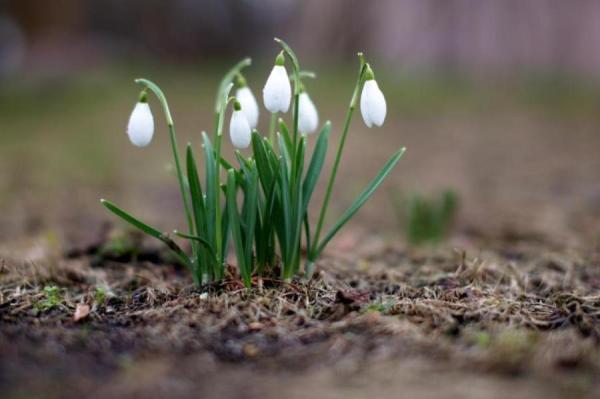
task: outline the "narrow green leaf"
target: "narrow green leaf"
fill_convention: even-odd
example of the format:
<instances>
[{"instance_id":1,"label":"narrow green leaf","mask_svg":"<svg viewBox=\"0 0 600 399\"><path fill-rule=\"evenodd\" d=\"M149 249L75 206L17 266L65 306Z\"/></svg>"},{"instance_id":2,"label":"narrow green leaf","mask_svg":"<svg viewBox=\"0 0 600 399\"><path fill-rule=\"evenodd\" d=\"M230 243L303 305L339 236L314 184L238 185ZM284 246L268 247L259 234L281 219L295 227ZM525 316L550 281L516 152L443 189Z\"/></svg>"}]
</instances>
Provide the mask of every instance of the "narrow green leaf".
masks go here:
<instances>
[{"instance_id":1,"label":"narrow green leaf","mask_svg":"<svg viewBox=\"0 0 600 399\"><path fill-rule=\"evenodd\" d=\"M187 178L191 200L191 204L195 228L195 234L189 235L202 237L205 241L208 237L207 222L207 216L202 189L198 174L197 165L193 153L191 145L188 144L186 152L186 158ZM209 263L206 252L197 246L198 241L194 239L193 244L195 251L196 261L202 277L210 275L213 262ZM211 247L210 251L214 256L214 251Z\"/></svg>"},{"instance_id":2,"label":"narrow green leaf","mask_svg":"<svg viewBox=\"0 0 600 399\"><path fill-rule=\"evenodd\" d=\"M279 119L280 132L285 144L285 150L286 148L288 154L294 154L294 152L293 148L294 148L292 140L287 127L283 119ZM281 148L281 142L279 145L280 145Z\"/></svg>"},{"instance_id":3,"label":"narrow green leaf","mask_svg":"<svg viewBox=\"0 0 600 399\"><path fill-rule=\"evenodd\" d=\"M288 174L288 178L292 178L289 172L292 166L292 160L290 156L294 154L292 146L292 152L288 152L287 146L285 145L285 141L280 133L279 135L278 135L279 147L281 155L281 156L286 164L286 169L285 169ZM280 174L283 170L284 169L280 169Z\"/></svg>"},{"instance_id":4,"label":"narrow green leaf","mask_svg":"<svg viewBox=\"0 0 600 399\"><path fill-rule=\"evenodd\" d=\"M318 245L315 255L315 259L320 254L328 243L343 226L364 204L381 184L397 163L405 152L405 148L402 148L391 157L377 175L362 193L348 209L342 214L340 218Z\"/></svg>"},{"instance_id":5,"label":"narrow green leaf","mask_svg":"<svg viewBox=\"0 0 600 399\"><path fill-rule=\"evenodd\" d=\"M331 130L331 123L327 121L319 134L319 138L317 140L306 175L303 185L303 210L306 211L323 167L328 147L328 142Z\"/></svg>"},{"instance_id":6,"label":"narrow green leaf","mask_svg":"<svg viewBox=\"0 0 600 399\"><path fill-rule=\"evenodd\" d=\"M167 235L139 220L109 201L101 199L101 203L109 210L124 220L145 233L165 243L172 252L187 266L194 272L189 258L181 248Z\"/></svg>"},{"instance_id":7,"label":"narrow green leaf","mask_svg":"<svg viewBox=\"0 0 600 399\"><path fill-rule=\"evenodd\" d=\"M299 255L301 239L302 225L305 212L303 206L302 177L304 166L304 156L306 148L306 137L302 136L298 144L294 160L293 171L291 186L292 211L291 240L290 248L291 252L292 273L295 274L299 265ZM292 278L291 274L285 277Z\"/></svg>"},{"instance_id":8,"label":"narrow green leaf","mask_svg":"<svg viewBox=\"0 0 600 399\"><path fill-rule=\"evenodd\" d=\"M172 233L182 238L188 239L191 240L196 241L202 245L210 254L213 259L216 260L215 254L213 249L210 243L203 238L198 236L189 234L175 230Z\"/></svg>"},{"instance_id":9,"label":"narrow green leaf","mask_svg":"<svg viewBox=\"0 0 600 399\"><path fill-rule=\"evenodd\" d=\"M282 156L280 159L280 167L279 182L281 198L281 208L283 220L283 230L282 228L283 237L280 237L282 256L284 259L284 264L289 264L291 252L291 236L292 218L293 220L291 201L290 195L289 174L287 163Z\"/></svg>"},{"instance_id":10,"label":"narrow green leaf","mask_svg":"<svg viewBox=\"0 0 600 399\"><path fill-rule=\"evenodd\" d=\"M230 241L229 239L230 231L230 226L228 213L227 200L226 201L225 208L222 213L221 222L222 229L221 236L222 247L220 257L220 258L224 264L225 259L226 260L229 249L229 245ZM224 273L224 267L220 267L219 271L221 278Z\"/></svg>"},{"instance_id":11,"label":"narrow green leaf","mask_svg":"<svg viewBox=\"0 0 600 399\"><path fill-rule=\"evenodd\" d=\"M216 166L213 147L210 139L204 131L202 134L205 159L205 178L206 196L205 205L207 218L206 222L207 238L208 241L215 245L216 241L216 236L215 223L217 215L216 214L216 206L217 196L219 196L219 190L216 186Z\"/></svg>"},{"instance_id":12,"label":"narrow green leaf","mask_svg":"<svg viewBox=\"0 0 600 399\"><path fill-rule=\"evenodd\" d=\"M234 166L229 162L221 156L219 159L219 162L224 169L227 170L234 168Z\"/></svg>"},{"instance_id":13,"label":"narrow green leaf","mask_svg":"<svg viewBox=\"0 0 600 399\"><path fill-rule=\"evenodd\" d=\"M305 232L306 247L306 251L307 253L311 253L312 249L311 248L312 243L311 242L311 232L310 225L307 212L304 215L304 222L303 220Z\"/></svg>"},{"instance_id":14,"label":"narrow green leaf","mask_svg":"<svg viewBox=\"0 0 600 399\"><path fill-rule=\"evenodd\" d=\"M273 170L269 161L265 145L263 140L258 133L254 132L252 135L252 144L253 152L256 163L258 169L260 181L264 191L266 194L266 188L270 186L273 180Z\"/></svg>"},{"instance_id":15,"label":"narrow green leaf","mask_svg":"<svg viewBox=\"0 0 600 399\"><path fill-rule=\"evenodd\" d=\"M192 209L194 214L194 218L196 226L196 231L199 236L206 236L207 229L206 226L207 217L202 189L198 174L196 163L191 146L188 144L186 157L187 165L187 174L192 204Z\"/></svg>"},{"instance_id":16,"label":"narrow green leaf","mask_svg":"<svg viewBox=\"0 0 600 399\"><path fill-rule=\"evenodd\" d=\"M246 258L244 255L244 244L242 234L240 217L237 207L237 191L236 186L235 173L233 170L229 170L227 180L227 210L229 221L231 231L240 273L244 282L247 287L251 285L250 276L246 273L248 269L246 262Z\"/></svg>"},{"instance_id":17,"label":"narrow green leaf","mask_svg":"<svg viewBox=\"0 0 600 399\"><path fill-rule=\"evenodd\" d=\"M259 187L257 167L253 162L249 168L249 172L247 190L245 191L244 206L244 217L245 235L244 233L245 244L244 249L246 260L245 264L248 269L247 273L251 275L252 257L252 247L254 240L256 221L258 211L257 207L258 203L258 185Z\"/></svg>"}]
</instances>

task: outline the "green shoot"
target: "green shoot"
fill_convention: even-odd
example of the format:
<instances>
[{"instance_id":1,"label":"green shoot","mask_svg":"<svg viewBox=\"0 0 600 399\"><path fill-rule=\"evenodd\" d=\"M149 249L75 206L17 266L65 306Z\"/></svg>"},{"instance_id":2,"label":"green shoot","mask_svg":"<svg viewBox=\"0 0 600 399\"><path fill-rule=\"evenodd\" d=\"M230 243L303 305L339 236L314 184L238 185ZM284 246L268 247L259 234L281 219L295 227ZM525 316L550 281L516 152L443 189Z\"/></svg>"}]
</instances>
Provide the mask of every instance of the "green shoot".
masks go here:
<instances>
[{"instance_id":1,"label":"green shoot","mask_svg":"<svg viewBox=\"0 0 600 399\"><path fill-rule=\"evenodd\" d=\"M454 191L447 190L436 198L430 199L418 194L413 194L407 199L399 201L396 206L402 208L401 219L404 229L406 237L409 243L416 246L427 243L432 244L437 244L445 238L449 232L456 215L458 201Z\"/></svg>"}]
</instances>

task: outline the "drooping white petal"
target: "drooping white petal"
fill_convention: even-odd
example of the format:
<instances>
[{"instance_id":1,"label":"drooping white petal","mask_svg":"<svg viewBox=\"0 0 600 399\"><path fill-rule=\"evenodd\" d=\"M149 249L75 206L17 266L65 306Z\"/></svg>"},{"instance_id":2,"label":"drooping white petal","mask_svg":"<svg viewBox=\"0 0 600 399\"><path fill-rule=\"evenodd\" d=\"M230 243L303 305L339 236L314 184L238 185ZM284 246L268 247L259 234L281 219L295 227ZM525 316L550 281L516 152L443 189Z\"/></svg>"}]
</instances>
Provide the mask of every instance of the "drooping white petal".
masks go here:
<instances>
[{"instance_id":1,"label":"drooping white petal","mask_svg":"<svg viewBox=\"0 0 600 399\"><path fill-rule=\"evenodd\" d=\"M298 127L299 131L303 134L309 134L315 132L318 126L318 113L316 108L309 96L306 92L302 92L299 97L299 104Z\"/></svg>"},{"instance_id":2,"label":"drooping white petal","mask_svg":"<svg viewBox=\"0 0 600 399\"><path fill-rule=\"evenodd\" d=\"M251 129L247 119L243 111L239 110L233 112L231 117L230 124L230 136L232 143L236 148L241 149L247 148L251 142Z\"/></svg>"},{"instance_id":3,"label":"drooping white petal","mask_svg":"<svg viewBox=\"0 0 600 399\"><path fill-rule=\"evenodd\" d=\"M259 113L259 108L255 97L249 87L245 86L238 89L235 96L241 105L242 106L242 110L246 116L251 129L255 129L258 123Z\"/></svg>"},{"instance_id":4,"label":"drooping white petal","mask_svg":"<svg viewBox=\"0 0 600 399\"><path fill-rule=\"evenodd\" d=\"M132 144L141 147L148 145L152 139L154 131L154 120L148 103L144 102L138 102L134 108L129 119L127 130L127 133Z\"/></svg>"},{"instance_id":5,"label":"drooping white petal","mask_svg":"<svg viewBox=\"0 0 600 399\"><path fill-rule=\"evenodd\" d=\"M387 107L384 95L379 88L377 82L373 79L372 79L365 82L361 95L360 106L363 119L365 123L368 127L372 127L373 125L381 127L386 117Z\"/></svg>"},{"instance_id":6,"label":"drooping white petal","mask_svg":"<svg viewBox=\"0 0 600 399\"><path fill-rule=\"evenodd\" d=\"M290 106L291 100L291 86L287 72L284 66L276 65L271 72L263 89L263 99L265 107L272 113L279 112L287 112Z\"/></svg>"}]
</instances>

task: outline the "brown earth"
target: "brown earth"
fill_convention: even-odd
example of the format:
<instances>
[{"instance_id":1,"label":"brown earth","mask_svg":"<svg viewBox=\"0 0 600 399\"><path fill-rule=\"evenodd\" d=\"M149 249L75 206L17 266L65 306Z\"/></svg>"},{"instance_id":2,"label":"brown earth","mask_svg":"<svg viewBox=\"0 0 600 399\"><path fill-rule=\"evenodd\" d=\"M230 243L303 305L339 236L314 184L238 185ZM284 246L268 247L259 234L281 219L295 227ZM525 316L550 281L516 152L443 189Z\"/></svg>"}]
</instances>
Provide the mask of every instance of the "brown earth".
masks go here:
<instances>
[{"instance_id":1,"label":"brown earth","mask_svg":"<svg viewBox=\"0 0 600 399\"><path fill-rule=\"evenodd\" d=\"M600 271L597 251L570 251L542 236L516 237L510 231L493 240L495 248L479 253L447 249L404 250L382 240L353 232L344 234L320 265L320 273L308 284L297 281L287 285L275 279L264 279L262 286L247 292L234 277L210 289L208 294L192 288L187 272L165 264L161 252L147 242L135 260L103 250L93 254L71 253L69 258L54 258L50 268L6 259L2 265L0 299L0 390L10 397L275 397L284 392L291 397L395 397L404 394L435 397L513 397L594 397L598 392L600 357ZM486 239L471 232L461 237L464 247L472 247ZM56 304L48 305L50 294L42 289L52 285L60 287ZM48 260L50 249L39 243L30 249Z\"/></svg>"}]
</instances>

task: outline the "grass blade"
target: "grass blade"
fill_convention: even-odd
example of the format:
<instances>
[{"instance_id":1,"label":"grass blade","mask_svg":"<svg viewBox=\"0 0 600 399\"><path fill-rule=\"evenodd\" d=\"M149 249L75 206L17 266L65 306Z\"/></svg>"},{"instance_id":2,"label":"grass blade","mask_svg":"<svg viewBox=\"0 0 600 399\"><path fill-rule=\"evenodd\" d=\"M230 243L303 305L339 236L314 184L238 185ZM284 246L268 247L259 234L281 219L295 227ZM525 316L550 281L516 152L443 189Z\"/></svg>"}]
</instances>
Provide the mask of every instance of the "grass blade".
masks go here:
<instances>
[{"instance_id":1,"label":"grass blade","mask_svg":"<svg viewBox=\"0 0 600 399\"><path fill-rule=\"evenodd\" d=\"M377 175L362 193L355 201L342 215L339 219L318 245L316 252L316 257L320 254L328 243L343 226L364 204L381 184L397 163L405 152L405 148L402 148L391 157Z\"/></svg>"}]
</instances>

